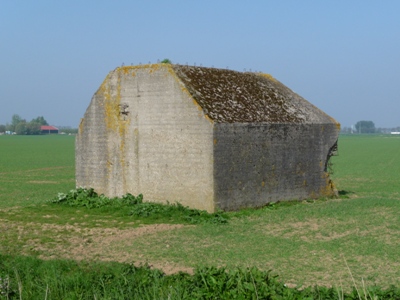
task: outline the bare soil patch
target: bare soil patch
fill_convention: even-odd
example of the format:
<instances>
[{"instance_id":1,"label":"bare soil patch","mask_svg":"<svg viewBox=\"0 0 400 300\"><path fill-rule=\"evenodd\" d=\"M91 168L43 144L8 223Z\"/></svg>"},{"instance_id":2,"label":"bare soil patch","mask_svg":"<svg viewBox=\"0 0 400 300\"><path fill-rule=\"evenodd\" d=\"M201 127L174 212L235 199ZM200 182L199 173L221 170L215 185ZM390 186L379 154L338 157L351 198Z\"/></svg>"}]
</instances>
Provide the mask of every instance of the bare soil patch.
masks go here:
<instances>
[{"instance_id":1,"label":"bare soil patch","mask_svg":"<svg viewBox=\"0 0 400 300\"><path fill-rule=\"evenodd\" d=\"M76 225L41 224L32 222L27 223L17 222L12 222L2 219L0 222L0 232L12 231L16 233L18 241L24 241L23 249L27 252L37 252L40 259L55 259L60 258L78 260L88 260L113 261L127 263L133 263L138 266L147 264L151 267L163 270L167 274L182 272L192 273L194 269L164 261L161 257L159 261L151 261L151 263L145 260L145 255L135 250L134 244L136 239L144 235L149 236L163 231L178 230L189 225L175 224L153 224L129 229L107 228L88 228ZM53 216L45 215L44 218L49 218Z\"/></svg>"}]
</instances>

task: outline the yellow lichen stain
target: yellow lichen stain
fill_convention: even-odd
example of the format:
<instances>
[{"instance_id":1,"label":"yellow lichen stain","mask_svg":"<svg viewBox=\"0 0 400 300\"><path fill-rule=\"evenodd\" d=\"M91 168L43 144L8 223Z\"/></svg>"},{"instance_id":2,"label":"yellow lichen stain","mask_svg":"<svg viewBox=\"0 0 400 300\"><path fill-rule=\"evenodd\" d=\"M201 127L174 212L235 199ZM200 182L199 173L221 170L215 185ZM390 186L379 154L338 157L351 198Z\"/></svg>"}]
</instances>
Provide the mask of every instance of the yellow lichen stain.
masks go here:
<instances>
[{"instance_id":1,"label":"yellow lichen stain","mask_svg":"<svg viewBox=\"0 0 400 300\"><path fill-rule=\"evenodd\" d=\"M180 87L182 91L183 92L189 95L190 97L191 95L185 86L181 85Z\"/></svg>"},{"instance_id":2,"label":"yellow lichen stain","mask_svg":"<svg viewBox=\"0 0 400 300\"><path fill-rule=\"evenodd\" d=\"M192 98L192 101L195 105L199 111L203 111L202 107L200 106L196 100Z\"/></svg>"},{"instance_id":3,"label":"yellow lichen stain","mask_svg":"<svg viewBox=\"0 0 400 300\"><path fill-rule=\"evenodd\" d=\"M147 70L148 70L149 73L154 73L152 72L156 71L165 66L164 64L146 64L142 65L128 66L123 66L116 68L117 73L118 72L122 72L125 74L129 74L129 73L134 76L136 75L135 72L140 69Z\"/></svg>"},{"instance_id":4,"label":"yellow lichen stain","mask_svg":"<svg viewBox=\"0 0 400 300\"><path fill-rule=\"evenodd\" d=\"M213 141L215 146L217 143L217 139L214 139Z\"/></svg>"},{"instance_id":5,"label":"yellow lichen stain","mask_svg":"<svg viewBox=\"0 0 400 300\"><path fill-rule=\"evenodd\" d=\"M162 64L151 64L149 70L149 72L150 74L157 71L158 70L164 65Z\"/></svg>"},{"instance_id":6,"label":"yellow lichen stain","mask_svg":"<svg viewBox=\"0 0 400 300\"><path fill-rule=\"evenodd\" d=\"M125 75L128 75L130 73L130 69L125 67L122 67L121 69Z\"/></svg>"},{"instance_id":7,"label":"yellow lichen stain","mask_svg":"<svg viewBox=\"0 0 400 300\"><path fill-rule=\"evenodd\" d=\"M337 121L332 118L332 119L335 123L335 125L338 131L340 131L341 127L341 124L337 122Z\"/></svg>"},{"instance_id":8,"label":"yellow lichen stain","mask_svg":"<svg viewBox=\"0 0 400 300\"><path fill-rule=\"evenodd\" d=\"M120 154L121 152L120 161L123 170L123 174L125 174L125 165L126 167L125 159L126 155L125 150L125 141L127 133L129 122L129 118L125 119L121 113L121 109L120 105L121 101L121 76L118 77L117 88L117 94L116 99L118 103L118 124L120 140ZM124 188L125 190L125 176L123 176Z\"/></svg>"},{"instance_id":9,"label":"yellow lichen stain","mask_svg":"<svg viewBox=\"0 0 400 300\"><path fill-rule=\"evenodd\" d=\"M319 192L320 196L331 196L335 195L335 192L336 188L333 182L329 177L329 174L325 172L324 173L321 178L325 178L325 184L324 186L320 188Z\"/></svg>"},{"instance_id":10,"label":"yellow lichen stain","mask_svg":"<svg viewBox=\"0 0 400 300\"><path fill-rule=\"evenodd\" d=\"M304 180L303 182L303 186L307 186L307 180Z\"/></svg>"},{"instance_id":11,"label":"yellow lichen stain","mask_svg":"<svg viewBox=\"0 0 400 300\"><path fill-rule=\"evenodd\" d=\"M78 130L79 134L82 134L84 126L84 118L81 118Z\"/></svg>"},{"instance_id":12,"label":"yellow lichen stain","mask_svg":"<svg viewBox=\"0 0 400 300\"><path fill-rule=\"evenodd\" d=\"M204 117L212 124L214 124L214 122L209 116L205 114Z\"/></svg>"},{"instance_id":13,"label":"yellow lichen stain","mask_svg":"<svg viewBox=\"0 0 400 300\"><path fill-rule=\"evenodd\" d=\"M264 73L260 73L259 75L265 78L266 78L271 81L276 82L278 81L272 76L272 75Z\"/></svg>"},{"instance_id":14,"label":"yellow lichen stain","mask_svg":"<svg viewBox=\"0 0 400 300\"><path fill-rule=\"evenodd\" d=\"M126 136L128 132L130 121L128 116L121 114L121 100L122 96L121 94L123 82L133 68L129 67L122 67L109 74L99 89L102 94L104 99L104 107L103 105L106 128L108 135L116 137L116 148L109 149L109 154L117 158L118 164L122 169L121 180L125 189L126 182L125 181L126 154L125 143ZM109 170L109 176L111 176L113 167L111 162L107 162L107 166Z\"/></svg>"},{"instance_id":15,"label":"yellow lichen stain","mask_svg":"<svg viewBox=\"0 0 400 300\"><path fill-rule=\"evenodd\" d=\"M264 187L265 186L265 182L263 181L262 180L261 186Z\"/></svg>"},{"instance_id":16,"label":"yellow lichen stain","mask_svg":"<svg viewBox=\"0 0 400 300\"><path fill-rule=\"evenodd\" d=\"M178 84L179 84L182 91L183 92L190 98L191 98L194 104L195 104L199 111L201 111L206 119L212 124L214 124L214 122L208 115L204 114L203 108L198 103L193 97L184 84L176 74L171 65L169 64L162 64L162 66L167 68L167 70L173 77Z\"/></svg>"},{"instance_id":17,"label":"yellow lichen stain","mask_svg":"<svg viewBox=\"0 0 400 300\"><path fill-rule=\"evenodd\" d=\"M120 109L121 101L121 82L122 80L121 73L117 73L117 81L116 86L113 86L111 82L111 78L107 77L100 88L100 90L103 94L104 98L104 108L106 125L107 129L120 134L118 135L123 136L129 123L129 119L125 120L121 115L121 107ZM121 67L121 72L125 72L123 68L131 68L129 67Z\"/></svg>"},{"instance_id":18,"label":"yellow lichen stain","mask_svg":"<svg viewBox=\"0 0 400 300\"><path fill-rule=\"evenodd\" d=\"M105 100L104 107L106 126L109 129L113 131L117 131L118 123L119 108L120 100L118 97L112 95L112 91L109 83L105 87L103 92Z\"/></svg>"}]
</instances>

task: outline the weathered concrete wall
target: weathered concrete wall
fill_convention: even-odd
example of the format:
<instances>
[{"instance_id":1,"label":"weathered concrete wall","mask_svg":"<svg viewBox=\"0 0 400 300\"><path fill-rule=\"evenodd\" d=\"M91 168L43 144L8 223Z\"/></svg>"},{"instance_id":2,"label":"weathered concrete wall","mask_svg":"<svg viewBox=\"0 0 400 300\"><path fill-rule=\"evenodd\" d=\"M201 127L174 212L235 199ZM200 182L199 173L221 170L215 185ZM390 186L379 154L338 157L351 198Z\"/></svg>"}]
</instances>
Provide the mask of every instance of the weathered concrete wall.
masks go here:
<instances>
[{"instance_id":1,"label":"weathered concrete wall","mask_svg":"<svg viewBox=\"0 0 400 300\"><path fill-rule=\"evenodd\" d=\"M235 210L244 207L258 207L272 201L291 200L333 195L332 185L326 170L327 158L338 137L339 124L310 103L270 76L244 73L216 69L159 64L153 65L117 68L108 75L94 96L81 122L76 141L76 186L92 187L98 192L110 196L120 196L129 192L136 195L142 193L147 201L172 202L178 201L186 206L211 211L216 209Z\"/></svg>"},{"instance_id":2,"label":"weathered concrete wall","mask_svg":"<svg viewBox=\"0 0 400 300\"><path fill-rule=\"evenodd\" d=\"M295 200L333 195L331 182L325 169L330 149L334 146L338 138L339 126L333 123L325 124L267 124L261 125L220 123L215 125L214 138L214 176L216 207L225 210L234 210L244 207L258 207L270 202L285 200Z\"/></svg>"},{"instance_id":3,"label":"weathered concrete wall","mask_svg":"<svg viewBox=\"0 0 400 300\"><path fill-rule=\"evenodd\" d=\"M98 93L93 97L89 106L79 126L79 132L76 138L75 147L75 170L77 187L78 186L92 187L102 191L103 193L108 185L108 176L105 176L108 172L106 161L108 161L108 151L102 151L99 149L107 149L107 138L105 118L105 112L103 108L105 100L105 96Z\"/></svg>"},{"instance_id":4,"label":"weathered concrete wall","mask_svg":"<svg viewBox=\"0 0 400 300\"><path fill-rule=\"evenodd\" d=\"M213 124L204 114L168 65L153 65L142 67L123 67L111 72L93 98L81 124L76 142L76 174L77 186L93 187L97 192L110 196L120 196L128 192L134 194L142 193L147 201L168 201L172 203L178 201L184 205L210 211L214 211L213 176Z\"/></svg>"}]
</instances>

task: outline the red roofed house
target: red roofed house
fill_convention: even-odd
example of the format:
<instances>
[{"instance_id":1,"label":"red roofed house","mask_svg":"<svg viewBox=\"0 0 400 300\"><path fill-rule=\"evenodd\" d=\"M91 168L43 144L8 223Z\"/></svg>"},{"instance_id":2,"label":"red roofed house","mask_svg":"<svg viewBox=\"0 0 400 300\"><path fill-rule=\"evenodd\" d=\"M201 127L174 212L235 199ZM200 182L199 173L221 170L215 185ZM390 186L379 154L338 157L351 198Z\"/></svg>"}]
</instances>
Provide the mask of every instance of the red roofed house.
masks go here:
<instances>
[{"instance_id":1,"label":"red roofed house","mask_svg":"<svg viewBox=\"0 0 400 300\"><path fill-rule=\"evenodd\" d=\"M48 126L45 125L41 126L41 134L57 134L59 133L59 129L53 126Z\"/></svg>"}]
</instances>

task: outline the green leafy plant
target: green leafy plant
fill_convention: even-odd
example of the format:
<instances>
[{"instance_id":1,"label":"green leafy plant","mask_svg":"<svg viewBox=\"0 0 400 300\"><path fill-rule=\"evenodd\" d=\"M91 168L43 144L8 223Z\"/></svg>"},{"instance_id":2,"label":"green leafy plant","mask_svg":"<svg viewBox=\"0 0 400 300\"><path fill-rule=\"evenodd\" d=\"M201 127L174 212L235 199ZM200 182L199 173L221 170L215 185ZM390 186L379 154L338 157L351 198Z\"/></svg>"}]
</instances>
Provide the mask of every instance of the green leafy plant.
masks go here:
<instances>
[{"instance_id":1,"label":"green leafy plant","mask_svg":"<svg viewBox=\"0 0 400 300\"><path fill-rule=\"evenodd\" d=\"M75 207L85 207L89 209L108 207L118 207L122 209L129 209L128 214L138 218L149 218L156 222L157 219L168 220L174 220L192 224L201 223L224 224L228 222L227 214L221 212L213 213L209 213L203 210L192 209L184 206L179 203L173 204L168 203L166 204L147 202L143 202L143 195L134 196L128 193L120 198L109 198L101 194L96 193L93 188L86 189L84 188L71 189L68 193L60 193L54 198L49 201L49 203L62 204Z\"/></svg>"},{"instance_id":2,"label":"green leafy plant","mask_svg":"<svg viewBox=\"0 0 400 300\"><path fill-rule=\"evenodd\" d=\"M102 242L103 229L114 231L116 236L124 230L131 230L154 223L191 224L176 211L172 216L156 213L143 218L131 214L134 205L120 204L117 200L98 208L71 206L64 201L58 204L45 203L60 191L68 191L75 188L74 137L66 135L42 136L2 136L0 138L1 173L0 212L0 254L10 254L14 258L4 272L1 266L5 259L0 255L0 278L8 278L9 295L9 299L20 299L18 286L22 286L23 299L123 299L122 291L126 292L126 298L165 299L194 299L193 294L197 288L188 284L191 275L185 274L169 276L143 275L154 280L154 285L148 284L149 278L138 289L130 274L147 274L148 269L126 267L122 271L113 266L100 275L102 268L91 263L113 251L108 259L118 260L121 256L127 261L137 260L154 264L175 264L183 269L198 266L226 266L229 273L235 265L245 270L247 266L254 266L263 271L272 269L290 286L298 284L303 291L317 284L313 299L399 299L400 273L398 266L399 252L396 246L400 225L398 212L400 208L398 182L400 159L398 152L399 136L357 135L340 136L339 140L340 156L331 157L335 164L335 174L331 177L339 190L340 198L332 200L317 200L271 204L259 209L246 209L236 212L221 213L230 221L226 226L203 224L146 234L135 238L135 242L127 245L121 233L121 240L106 247ZM43 263L43 269L36 273L42 263L26 263L27 272L22 270L30 255L51 258L83 258L79 263L82 272L76 272L72 263ZM354 284L341 260L342 254L346 257L359 291L350 291ZM74 256L75 243L70 241L80 241L87 251L82 257ZM329 286L336 286L337 293L331 298L325 294L333 293ZM82 279L93 271L96 280ZM162 281L166 285L162 292L156 293ZM97 282L104 290L104 295L97 291ZM95 248L103 248L100 255L92 252ZM139 291L141 294L129 294L129 289ZM25 259L17 266L19 254ZM259 288L256 283L258 298L262 298ZM365 294L363 286L372 286L365 289L370 295ZM14 270L18 270L20 285ZM217 282L220 277L213 275Z\"/></svg>"},{"instance_id":3,"label":"green leafy plant","mask_svg":"<svg viewBox=\"0 0 400 300\"><path fill-rule=\"evenodd\" d=\"M76 207L97 208L114 205L125 206L133 205L137 204L141 204L143 199L143 195L141 194L136 197L130 194L129 193L120 198L117 197L113 198L109 198L102 194L96 193L93 188L86 189L84 188L71 189L68 193L60 193L54 198L49 201L51 203L61 203Z\"/></svg>"},{"instance_id":4,"label":"green leafy plant","mask_svg":"<svg viewBox=\"0 0 400 300\"><path fill-rule=\"evenodd\" d=\"M331 287L316 286L304 288L287 286L275 275L270 271L261 271L256 268L233 268L201 267L195 270L193 275L181 272L176 274L168 275L157 269L153 269L147 264L138 266L126 263L102 262L78 262L70 260L41 260L30 257L8 256L0 255L0 274L7 274L4 281L0 281L0 294L0 299L329 299L400 299L400 289L392 286L387 289L382 289L377 287L367 288L360 292L355 289L347 292Z\"/></svg>"}]
</instances>

